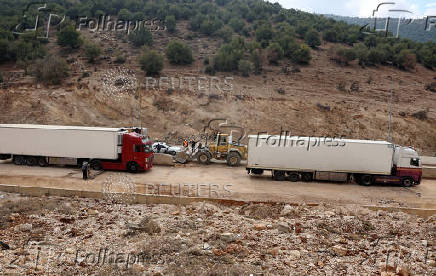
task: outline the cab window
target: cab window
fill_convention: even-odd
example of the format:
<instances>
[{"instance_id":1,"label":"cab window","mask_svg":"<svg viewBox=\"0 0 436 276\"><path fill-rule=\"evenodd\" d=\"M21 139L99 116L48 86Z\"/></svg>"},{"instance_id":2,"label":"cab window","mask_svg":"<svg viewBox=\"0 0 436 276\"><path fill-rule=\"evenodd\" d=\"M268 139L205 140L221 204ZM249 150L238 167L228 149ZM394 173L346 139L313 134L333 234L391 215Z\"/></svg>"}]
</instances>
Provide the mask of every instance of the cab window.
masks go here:
<instances>
[{"instance_id":1,"label":"cab window","mask_svg":"<svg viewBox=\"0 0 436 276\"><path fill-rule=\"evenodd\" d=\"M411 158L410 163L410 165L414 166L419 167L420 159L418 158Z\"/></svg>"},{"instance_id":2,"label":"cab window","mask_svg":"<svg viewBox=\"0 0 436 276\"><path fill-rule=\"evenodd\" d=\"M220 136L219 139L219 145L223 146L227 145L226 137L224 136Z\"/></svg>"}]
</instances>

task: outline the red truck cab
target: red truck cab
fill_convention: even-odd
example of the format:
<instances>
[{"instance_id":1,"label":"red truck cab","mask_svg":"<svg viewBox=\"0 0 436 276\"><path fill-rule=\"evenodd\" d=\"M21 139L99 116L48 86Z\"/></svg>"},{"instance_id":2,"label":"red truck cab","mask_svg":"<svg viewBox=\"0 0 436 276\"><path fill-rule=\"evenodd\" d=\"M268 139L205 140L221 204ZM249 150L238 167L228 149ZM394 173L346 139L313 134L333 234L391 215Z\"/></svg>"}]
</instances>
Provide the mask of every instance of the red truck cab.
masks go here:
<instances>
[{"instance_id":1,"label":"red truck cab","mask_svg":"<svg viewBox=\"0 0 436 276\"><path fill-rule=\"evenodd\" d=\"M141 134L134 132L128 132L120 134L119 145L118 144L119 151L119 158L116 160L101 160L102 169L107 170L115 170L124 171L126 170L133 173L150 170L152 167L153 156L152 143L147 137Z\"/></svg>"}]
</instances>

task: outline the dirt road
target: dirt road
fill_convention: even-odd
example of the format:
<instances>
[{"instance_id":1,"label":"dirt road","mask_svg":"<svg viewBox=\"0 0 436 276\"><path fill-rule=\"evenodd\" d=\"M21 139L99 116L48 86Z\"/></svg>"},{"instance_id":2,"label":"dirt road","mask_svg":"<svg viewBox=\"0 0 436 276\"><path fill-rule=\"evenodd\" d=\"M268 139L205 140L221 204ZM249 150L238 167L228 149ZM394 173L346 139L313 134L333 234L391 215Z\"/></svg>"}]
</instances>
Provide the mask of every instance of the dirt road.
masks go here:
<instances>
[{"instance_id":1,"label":"dirt road","mask_svg":"<svg viewBox=\"0 0 436 276\"><path fill-rule=\"evenodd\" d=\"M136 193L160 195L176 195L208 197L226 198L259 201L306 202L329 202L347 204L351 203L415 207L424 208L436 208L436 180L423 180L421 185L411 188L407 188L395 186L377 185L369 187L360 186L354 183L304 182L273 182L269 173L262 176L249 176L243 167L237 168L230 168L221 164L213 164L209 166L201 166L193 163L183 167L156 166L149 172L138 174L107 172L96 175L94 179L85 182L81 178L81 173L80 169L53 167L48 168L30 167L19 167L7 162L0 162L0 184L47 187L98 191L102 191L104 184L110 179L117 181L117 177L123 176L121 182L126 181L136 184ZM122 190L122 184L116 183Z\"/></svg>"}]
</instances>

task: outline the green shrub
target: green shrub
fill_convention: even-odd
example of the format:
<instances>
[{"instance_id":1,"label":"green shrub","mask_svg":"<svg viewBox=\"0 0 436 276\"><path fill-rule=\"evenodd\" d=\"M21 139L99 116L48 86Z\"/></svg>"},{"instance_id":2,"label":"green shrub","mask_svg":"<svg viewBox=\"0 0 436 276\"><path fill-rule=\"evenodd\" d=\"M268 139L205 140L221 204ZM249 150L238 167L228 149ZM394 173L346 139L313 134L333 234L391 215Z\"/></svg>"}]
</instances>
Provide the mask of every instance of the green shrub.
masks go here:
<instances>
[{"instance_id":1,"label":"green shrub","mask_svg":"<svg viewBox=\"0 0 436 276\"><path fill-rule=\"evenodd\" d=\"M277 65L279 61L283 58L284 53L282 48L281 47L278 43L272 43L267 49L267 58L270 64L272 64Z\"/></svg>"},{"instance_id":2,"label":"green shrub","mask_svg":"<svg viewBox=\"0 0 436 276\"><path fill-rule=\"evenodd\" d=\"M302 44L298 50L295 53L293 57L294 61L300 64L309 64L312 58L311 55L310 48L306 45Z\"/></svg>"},{"instance_id":3,"label":"green shrub","mask_svg":"<svg viewBox=\"0 0 436 276\"><path fill-rule=\"evenodd\" d=\"M121 9L118 13L118 19L125 20L125 21L130 20L132 20L132 15L130 11L126 9Z\"/></svg>"},{"instance_id":4,"label":"green shrub","mask_svg":"<svg viewBox=\"0 0 436 276\"><path fill-rule=\"evenodd\" d=\"M337 36L337 32L333 30L327 30L323 35L323 39L326 41L336 43L338 40Z\"/></svg>"},{"instance_id":5,"label":"green shrub","mask_svg":"<svg viewBox=\"0 0 436 276\"><path fill-rule=\"evenodd\" d=\"M260 42L264 42L263 41L267 42L273 38L273 31L271 25L267 24L264 24L256 29L256 40Z\"/></svg>"},{"instance_id":6,"label":"green shrub","mask_svg":"<svg viewBox=\"0 0 436 276\"><path fill-rule=\"evenodd\" d=\"M177 41L172 41L167 45L166 50L166 55L168 59L171 64L182 65L190 64L193 62L192 49L187 45L181 42Z\"/></svg>"},{"instance_id":7,"label":"green shrub","mask_svg":"<svg viewBox=\"0 0 436 276\"><path fill-rule=\"evenodd\" d=\"M307 32L305 36L305 40L308 45L313 48L316 48L321 45L320 34L316 31L312 29Z\"/></svg>"},{"instance_id":8,"label":"green shrub","mask_svg":"<svg viewBox=\"0 0 436 276\"><path fill-rule=\"evenodd\" d=\"M409 50L405 49L403 50L401 50L401 52L395 56L395 62L396 64L399 68L408 70L410 69L414 69L416 65L416 55Z\"/></svg>"},{"instance_id":9,"label":"green shrub","mask_svg":"<svg viewBox=\"0 0 436 276\"><path fill-rule=\"evenodd\" d=\"M230 27L226 26L224 26L217 32L217 36L221 38L227 43L231 41L232 39L233 31Z\"/></svg>"},{"instance_id":10,"label":"green shrub","mask_svg":"<svg viewBox=\"0 0 436 276\"><path fill-rule=\"evenodd\" d=\"M213 76L214 74L215 76L216 71L214 67L213 66L209 64L210 65L207 65L205 69L205 73Z\"/></svg>"},{"instance_id":11,"label":"green shrub","mask_svg":"<svg viewBox=\"0 0 436 276\"><path fill-rule=\"evenodd\" d=\"M117 55L114 62L118 64L124 64L126 62L126 58L125 56L120 54L121 55Z\"/></svg>"},{"instance_id":12,"label":"green shrub","mask_svg":"<svg viewBox=\"0 0 436 276\"><path fill-rule=\"evenodd\" d=\"M62 58L55 56L51 55L44 59L38 60L35 65L35 74L38 80L46 84L60 84L69 74L69 67L66 61Z\"/></svg>"},{"instance_id":13,"label":"green shrub","mask_svg":"<svg viewBox=\"0 0 436 276\"><path fill-rule=\"evenodd\" d=\"M238 71L242 73L242 76L247 77L248 77L251 71L251 63L249 61L245 60L240 60L238 64Z\"/></svg>"},{"instance_id":14,"label":"green shrub","mask_svg":"<svg viewBox=\"0 0 436 276\"><path fill-rule=\"evenodd\" d=\"M165 21L165 22L168 32L173 33L176 31L176 21L175 16L171 15L172 16L166 16Z\"/></svg>"},{"instance_id":15,"label":"green shrub","mask_svg":"<svg viewBox=\"0 0 436 276\"><path fill-rule=\"evenodd\" d=\"M143 53L139 60L140 66L141 64L141 69L148 75L157 75L162 71L164 64L164 57L155 51L144 48Z\"/></svg>"},{"instance_id":16,"label":"green shrub","mask_svg":"<svg viewBox=\"0 0 436 276\"><path fill-rule=\"evenodd\" d=\"M262 56L261 51L260 49L252 52L251 56L251 60L253 64L254 68L254 73L257 75L261 73L262 71Z\"/></svg>"},{"instance_id":17,"label":"green shrub","mask_svg":"<svg viewBox=\"0 0 436 276\"><path fill-rule=\"evenodd\" d=\"M368 51L367 59L367 63L365 64L374 66L380 64L384 61L384 55L382 51L378 49L374 49L374 48Z\"/></svg>"},{"instance_id":18,"label":"green shrub","mask_svg":"<svg viewBox=\"0 0 436 276\"><path fill-rule=\"evenodd\" d=\"M75 49L75 48L79 48L83 43L82 38L81 40L80 34L75 28L73 25L69 24L70 25L67 25L63 28L57 33L57 42L60 46L65 47L69 47Z\"/></svg>"},{"instance_id":19,"label":"green shrub","mask_svg":"<svg viewBox=\"0 0 436 276\"><path fill-rule=\"evenodd\" d=\"M243 28L245 27L245 23L242 19L234 17L229 21L228 25L232 28L234 32L242 32Z\"/></svg>"},{"instance_id":20,"label":"green shrub","mask_svg":"<svg viewBox=\"0 0 436 276\"><path fill-rule=\"evenodd\" d=\"M101 55L102 51L101 47L97 44L89 41L85 43L84 47L84 51L85 55L90 63L94 63L99 56Z\"/></svg>"},{"instance_id":21,"label":"green shrub","mask_svg":"<svg viewBox=\"0 0 436 276\"><path fill-rule=\"evenodd\" d=\"M143 28L141 29L136 31L129 34L129 39L135 47L141 47L145 45L147 46L151 46L153 41L151 31L145 28Z\"/></svg>"},{"instance_id":22,"label":"green shrub","mask_svg":"<svg viewBox=\"0 0 436 276\"><path fill-rule=\"evenodd\" d=\"M339 48L334 50L333 60L334 60L340 64L344 65L348 65L349 63L357 58L357 56L354 50L353 49Z\"/></svg>"}]
</instances>

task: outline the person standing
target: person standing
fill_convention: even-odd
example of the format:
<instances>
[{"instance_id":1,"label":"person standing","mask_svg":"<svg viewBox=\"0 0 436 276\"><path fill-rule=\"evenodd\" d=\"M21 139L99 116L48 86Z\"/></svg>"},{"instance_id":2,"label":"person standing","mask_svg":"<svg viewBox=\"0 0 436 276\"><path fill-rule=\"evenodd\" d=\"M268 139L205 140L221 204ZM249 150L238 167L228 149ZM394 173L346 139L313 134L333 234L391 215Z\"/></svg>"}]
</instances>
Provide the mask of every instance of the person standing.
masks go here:
<instances>
[{"instance_id":1,"label":"person standing","mask_svg":"<svg viewBox=\"0 0 436 276\"><path fill-rule=\"evenodd\" d=\"M83 162L82 167L82 174L83 180L87 180L88 179L89 171L89 163L87 162Z\"/></svg>"}]
</instances>

